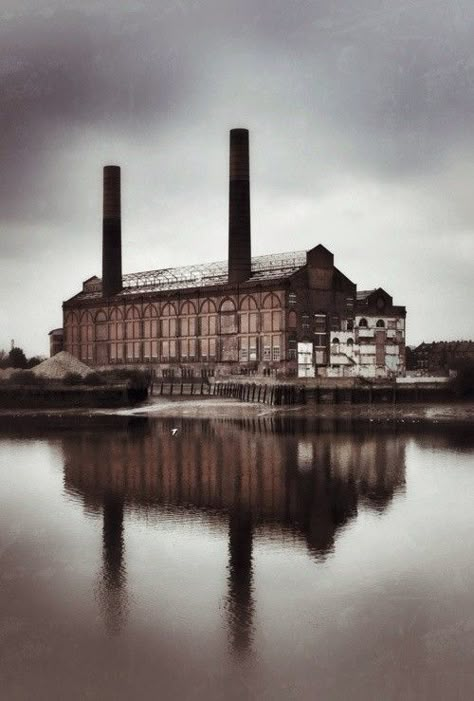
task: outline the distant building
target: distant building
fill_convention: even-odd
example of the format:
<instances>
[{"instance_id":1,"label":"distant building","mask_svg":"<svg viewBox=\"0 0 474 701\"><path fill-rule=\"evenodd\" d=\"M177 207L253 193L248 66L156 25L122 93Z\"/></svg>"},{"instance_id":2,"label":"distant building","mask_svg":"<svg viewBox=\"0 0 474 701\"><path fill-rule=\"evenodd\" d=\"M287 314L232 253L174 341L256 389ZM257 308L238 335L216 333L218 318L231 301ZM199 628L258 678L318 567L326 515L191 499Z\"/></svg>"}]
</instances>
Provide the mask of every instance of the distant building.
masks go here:
<instances>
[{"instance_id":1,"label":"distant building","mask_svg":"<svg viewBox=\"0 0 474 701\"><path fill-rule=\"evenodd\" d=\"M64 340L63 328L57 328L49 332L50 348L50 358L63 350Z\"/></svg>"},{"instance_id":2,"label":"distant building","mask_svg":"<svg viewBox=\"0 0 474 701\"><path fill-rule=\"evenodd\" d=\"M122 275L121 255L120 170L117 166L105 166L104 173L103 259L102 279L95 276L85 281L81 292L63 303L64 325L64 349L88 364L98 366L152 367L157 376L205 377L214 375L251 374L309 377L317 375L341 377L349 376L386 377L404 373L405 365L405 307L393 305L392 297L382 288L357 293L355 284L335 266L333 254L320 244L310 250L251 257L248 130L235 129L230 134L229 227L229 261Z\"/></svg>"},{"instance_id":3,"label":"distant building","mask_svg":"<svg viewBox=\"0 0 474 701\"><path fill-rule=\"evenodd\" d=\"M450 370L455 369L458 365L469 361L474 362L474 341L451 341L447 342L441 341L440 342L422 343L418 346L410 350L409 357L410 359L408 369L419 372L423 374L447 374Z\"/></svg>"}]
</instances>

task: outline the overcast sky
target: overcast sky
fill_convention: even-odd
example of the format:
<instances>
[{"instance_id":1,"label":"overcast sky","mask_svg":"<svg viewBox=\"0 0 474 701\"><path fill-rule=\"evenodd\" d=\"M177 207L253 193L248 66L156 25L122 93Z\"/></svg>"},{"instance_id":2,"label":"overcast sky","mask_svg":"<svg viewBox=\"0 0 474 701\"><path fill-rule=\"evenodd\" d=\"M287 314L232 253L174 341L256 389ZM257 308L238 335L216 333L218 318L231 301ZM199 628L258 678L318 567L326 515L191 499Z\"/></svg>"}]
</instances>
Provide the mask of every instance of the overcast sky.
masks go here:
<instances>
[{"instance_id":1,"label":"overcast sky","mask_svg":"<svg viewBox=\"0 0 474 701\"><path fill-rule=\"evenodd\" d=\"M471 0L360 0L356 3L315 0L93 0L1 0L0 20L0 226L1 266L0 347L8 348L11 338L29 354L48 353L48 330L62 325L61 302L79 291L83 279L101 273L101 211L102 165L112 162L122 166L124 273L227 258L228 130L236 126L249 128L251 155L252 254L308 249L321 242L334 253L336 265L362 289L383 286L407 311L407 341L411 344L427 340L473 338L474 182L474 5Z\"/></svg>"}]
</instances>

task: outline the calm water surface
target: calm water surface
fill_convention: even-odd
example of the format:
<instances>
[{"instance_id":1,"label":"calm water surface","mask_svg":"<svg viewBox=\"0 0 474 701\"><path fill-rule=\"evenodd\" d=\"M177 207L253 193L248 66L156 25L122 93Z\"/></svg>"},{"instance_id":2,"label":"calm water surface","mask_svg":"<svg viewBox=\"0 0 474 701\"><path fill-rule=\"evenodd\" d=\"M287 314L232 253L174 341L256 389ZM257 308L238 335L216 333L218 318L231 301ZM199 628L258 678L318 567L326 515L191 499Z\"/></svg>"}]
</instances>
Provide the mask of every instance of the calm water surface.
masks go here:
<instances>
[{"instance_id":1,"label":"calm water surface","mask_svg":"<svg viewBox=\"0 0 474 701\"><path fill-rule=\"evenodd\" d=\"M474 699L474 440L466 429L446 428L421 432L379 430L327 421L266 419L242 421L136 420L127 426L0 433L0 697L7 699L370 699Z\"/></svg>"}]
</instances>

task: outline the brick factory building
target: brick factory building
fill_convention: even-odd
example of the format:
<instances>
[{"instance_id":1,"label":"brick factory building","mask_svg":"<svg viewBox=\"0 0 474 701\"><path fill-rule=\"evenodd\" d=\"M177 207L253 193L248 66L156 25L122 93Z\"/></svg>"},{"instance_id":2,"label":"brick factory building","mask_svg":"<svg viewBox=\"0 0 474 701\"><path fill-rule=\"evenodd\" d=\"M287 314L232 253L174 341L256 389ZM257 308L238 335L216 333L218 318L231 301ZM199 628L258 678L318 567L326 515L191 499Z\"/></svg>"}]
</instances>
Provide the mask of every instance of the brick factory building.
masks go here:
<instances>
[{"instance_id":1,"label":"brick factory building","mask_svg":"<svg viewBox=\"0 0 474 701\"><path fill-rule=\"evenodd\" d=\"M334 255L321 244L310 250L251 257L249 163L248 130L236 129L230 131L229 223L229 261L149 271L122 275L120 167L104 167L104 193L102 279L94 276L85 281L81 292L63 303L64 348L87 364L101 368L110 366L152 368L157 376L198 377L249 374L308 377L317 375L339 377L387 377L403 374L405 369L405 307L393 305L392 297L381 288L358 292L355 284L334 266Z\"/></svg>"}]
</instances>

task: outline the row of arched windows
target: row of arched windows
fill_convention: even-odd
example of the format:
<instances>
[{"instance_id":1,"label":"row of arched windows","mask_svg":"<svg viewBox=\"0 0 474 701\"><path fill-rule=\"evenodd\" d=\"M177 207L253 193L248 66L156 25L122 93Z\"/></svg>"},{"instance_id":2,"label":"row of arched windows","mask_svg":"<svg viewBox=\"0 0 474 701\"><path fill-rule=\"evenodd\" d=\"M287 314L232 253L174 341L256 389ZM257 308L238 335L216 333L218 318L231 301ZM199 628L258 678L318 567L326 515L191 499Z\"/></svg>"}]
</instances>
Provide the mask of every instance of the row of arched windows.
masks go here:
<instances>
[{"instance_id":1,"label":"row of arched windows","mask_svg":"<svg viewBox=\"0 0 474 701\"><path fill-rule=\"evenodd\" d=\"M366 318L361 318L358 325L361 328L366 328L368 327L368 323ZM383 319L379 319L376 323L376 327L380 328L384 328L385 326L385 322Z\"/></svg>"},{"instance_id":2,"label":"row of arched windows","mask_svg":"<svg viewBox=\"0 0 474 701\"><path fill-rule=\"evenodd\" d=\"M182 303L177 314L178 305L168 302L163 305L158 316L158 305L148 304L141 315L139 307L131 306L125 311L117 307L112 307L107 315L106 310L99 310L94 314L87 310L81 313L72 311L65 315L65 344L89 343L95 341L121 341L125 339L189 337L191 340L197 336L214 336L218 334L255 333L259 331L280 331L282 327L282 312L279 298L273 293L266 296L263 302L263 310L259 311L255 298L248 296L243 298L238 311L233 299L225 299L218 307L211 299L205 300L200 306L198 315L194 303L187 301ZM190 353L192 344L190 339Z\"/></svg>"},{"instance_id":3,"label":"row of arched windows","mask_svg":"<svg viewBox=\"0 0 474 701\"><path fill-rule=\"evenodd\" d=\"M104 321L111 317L132 319L189 315L243 311L272 309L281 308L281 303L277 295L270 293L264 299L260 308L253 296L245 296L238 306L231 298L226 298L218 306L212 299L206 299L198 305L191 301L185 301L180 304L173 302L165 302L161 306L156 303L150 303L144 308L142 316L138 307L130 305L124 316L122 309L115 307L111 308L108 317L105 310L96 311L93 321ZM84 311L80 317L90 316L90 312ZM70 314L77 315L77 311Z\"/></svg>"},{"instance_id":4,"label":"row of arched windows","mask_svg":"<svg viewBox=\"0 0 474 701\"><path fill-rule=\"evenodd\" d=\"M336 337L332 339L332 344L337 345L341 342L340 341L339 338ZM348 338L346 342L346 344L350 346L354 344L354 340L352 338Z\"/></svg>"}]
</instances>

